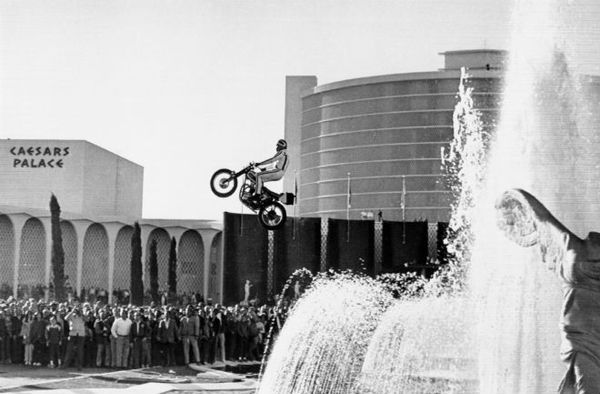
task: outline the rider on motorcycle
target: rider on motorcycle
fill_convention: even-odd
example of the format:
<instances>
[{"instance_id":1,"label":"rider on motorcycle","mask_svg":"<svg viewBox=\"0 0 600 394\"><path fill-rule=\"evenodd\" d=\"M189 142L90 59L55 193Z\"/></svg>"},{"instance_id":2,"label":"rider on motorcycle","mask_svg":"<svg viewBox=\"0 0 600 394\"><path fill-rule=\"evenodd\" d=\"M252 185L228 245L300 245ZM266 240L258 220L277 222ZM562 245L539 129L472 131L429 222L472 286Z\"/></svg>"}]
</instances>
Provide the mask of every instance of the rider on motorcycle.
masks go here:
<instances>
[{"instance_id":1,"label":"rider on motorcycle","mask_svg":"<svg viewBox=\"0 0 600 394\"><path fill-rule=\"evenodd\" d=\"M277 153L272 157L255 165L262 170L256 174L256 190L253 198L260 198L262 191L263 184L266 182L270 182L280 180L284 175L288 165L287 148L287 143L283 138L277 141L276 149Z\"/></svg>"}]
</instances>

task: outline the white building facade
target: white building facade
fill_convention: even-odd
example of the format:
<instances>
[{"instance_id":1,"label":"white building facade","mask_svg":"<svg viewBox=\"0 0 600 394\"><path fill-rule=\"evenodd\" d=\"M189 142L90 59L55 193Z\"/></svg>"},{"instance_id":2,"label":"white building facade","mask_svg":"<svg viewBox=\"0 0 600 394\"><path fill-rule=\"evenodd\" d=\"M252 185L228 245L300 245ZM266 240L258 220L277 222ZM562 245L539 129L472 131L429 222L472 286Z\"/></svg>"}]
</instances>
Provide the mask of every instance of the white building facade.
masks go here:
<instances>
[{"instance_id":1,"label":"white building facade","mask_svg":"<svg viewBox=\"0 0 600 394\"><path fill-rule=\"evenodd\" d=\"M144 272L144 287L149 289L148 260L149 245L156 239L159 270L159 288L166 290L169 254L171 239L175 239L177 247L177 263L178 293L200 293L204 299L222 300L222 228L220 223L214 221L149 219L142 219L143 167L86 141L44 140L0 140L0 249L0 286L16 296L19 288L25 295L34 287L48 287L52 280L51 257L52 243L49 204L52 193L56 196L61 207L61 226L65 256L65 273L74 291L79 294L92 288L106 290L110 296L114 290L130 289L131 238L134 222L141 225Z\"/></svg>"}]
</instances>

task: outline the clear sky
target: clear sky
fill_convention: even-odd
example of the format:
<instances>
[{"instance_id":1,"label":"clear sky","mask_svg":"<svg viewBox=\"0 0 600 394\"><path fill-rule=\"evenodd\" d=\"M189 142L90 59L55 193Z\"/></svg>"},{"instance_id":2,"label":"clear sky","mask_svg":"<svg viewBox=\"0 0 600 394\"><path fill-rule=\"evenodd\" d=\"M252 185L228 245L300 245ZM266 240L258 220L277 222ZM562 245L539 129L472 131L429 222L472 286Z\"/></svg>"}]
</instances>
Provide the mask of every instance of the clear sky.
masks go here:
<instances>
[{"instance_id":1,"label":"clear sky","mask_svg":"<svg viewBox=\"0 0 600 394\"><path fill-rule=\"evenodd\" d=\"M283 137L285 75L317 75L320 84L357 77L406 72L435 70L443 66L439 51L482 48L508 49L511 1L496 0L130 0L0 0L0 138L85 139L144 166L144 218L222 219L222 211L240 212L241 206L236 196L221 200L210 193L209 179L212 172L221 167L240 168L249 161L264 159L273 153L276 140ZM598 38L582 26L589 69L600 74L594 54L598 54ZM594 0L568 2L594 8Z\"/></svg>"}]
</instances>

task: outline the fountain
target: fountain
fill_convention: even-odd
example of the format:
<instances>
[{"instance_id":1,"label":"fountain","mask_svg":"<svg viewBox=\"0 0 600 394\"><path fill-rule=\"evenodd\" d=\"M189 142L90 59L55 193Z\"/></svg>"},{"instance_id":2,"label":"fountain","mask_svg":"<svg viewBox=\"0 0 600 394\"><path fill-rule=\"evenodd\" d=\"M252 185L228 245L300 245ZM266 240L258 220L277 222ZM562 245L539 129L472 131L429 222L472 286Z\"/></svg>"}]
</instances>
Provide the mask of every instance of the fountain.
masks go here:
<instances>
[{"instance_id":1,"label":"fountain","mask_svg":"<svg viewBox=\"0 0 600 394\"><path fill-rule=\"evenodd\" d=\"M396 303L386 311L372 337L358 381L356 393L366 393L373 394L398 392L398 388L402 388L401 392L409 394L446 393L467 393L476 392L477 375L472 350L475 344L467 319L459 317L465 314L466 299L459 297L441 296L409 300Z\"/></svg>"},{"instance_id":2,"label":"fountain","mask_svg":"<svg viewBox=\"0 0 600 394\"><path fill-rule=\"evenodd\" d=\"M510 61L506 70L502 113L490 151L483 163L474 163L470 171L479 171L485 163L485 181L470 184L473 202L462 215L471 219L468 227L475 236L466 261L460 261L461 269L468 268L467 289L445 294L432 288L425 297L395 301L375 282L364 278L321 279L297 302L273 349L259 387L258 393L487 393L555 393L566 368L560 360L560 334L558 326L562 301L560 283L543 262L539 250L522 248L506 239L496 225L495 200L506 190L518 187L531 191L576 235L600 227L600 194L599 169L600 135L594 126L596 109L582 95L586 90L581 78L575 77L574 54L569 39L575 4L562 0L521 0L515 5ZM481 127L475 121L467 127Z\"/></svg>"},{"instance_id":3,"label":"fountain","mask_svg":"<svg viewBox=\"0 0 600 394\"><path fill-rule=\"evenodd\" d=\"M371 336L383 311L388 308L392 301L391 295L369 278L345 274L341 274L330 278L324 277L316 279L316 283L303 295L302 300L297 303L277 339L274 350L269 360L258 391L260 393L344 393L353 392L356 378L362 365L364 355Z\"/></svg>"}]
</instances>

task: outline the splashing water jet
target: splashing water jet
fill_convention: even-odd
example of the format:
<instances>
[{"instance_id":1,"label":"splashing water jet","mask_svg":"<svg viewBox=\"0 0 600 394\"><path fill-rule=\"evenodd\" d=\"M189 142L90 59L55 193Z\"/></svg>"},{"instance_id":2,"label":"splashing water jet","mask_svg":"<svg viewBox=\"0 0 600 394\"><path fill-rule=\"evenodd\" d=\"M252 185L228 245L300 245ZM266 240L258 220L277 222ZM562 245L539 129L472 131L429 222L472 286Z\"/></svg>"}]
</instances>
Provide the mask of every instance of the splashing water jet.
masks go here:
<instances>
[{"instance_id":1,"label":"splashing water jet","mask_svg":"<svg viewBox=\"0 0 600 394\"><path fill-rule=\"evenodd\" d=\"M600 199L596 195L592 198L588 185L597 184L596 164L600 142L588 116L580 111L584 107L579 80L573 77L572 58L565 36L569 29L565 22L564 14L567 3L563 1L519 1L514 12L512 45L509 50L511 56L505 77L505 86L501 117L489 162L485 186L477 206L473 230L477 234L472 253L470 286L477 301L480 393L550 393L556 391L565 368L560 361L560 334L558 328L561 303L560 281L543 265L538 251L521 248L507 241L496 227L494 202L506 189L519 188L532 191L577 232L597 225Z\"/></svg>"},{"instance_id":2,"label":"splashing water jet","mask_svg":"<svg viewBox=\"0 0 600 394\"><path fill-rule=\"evenodd\" d=\"M371 279L347 274L339 274L334 279L318 278L294 306L275 344L263 376L258 392L266 394L289 393L353 393L368 343L382 313L391 303L392 297Z\"/></svg>"}]
</instances>

